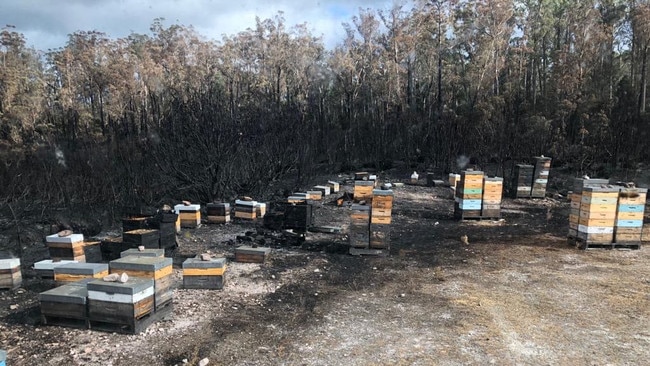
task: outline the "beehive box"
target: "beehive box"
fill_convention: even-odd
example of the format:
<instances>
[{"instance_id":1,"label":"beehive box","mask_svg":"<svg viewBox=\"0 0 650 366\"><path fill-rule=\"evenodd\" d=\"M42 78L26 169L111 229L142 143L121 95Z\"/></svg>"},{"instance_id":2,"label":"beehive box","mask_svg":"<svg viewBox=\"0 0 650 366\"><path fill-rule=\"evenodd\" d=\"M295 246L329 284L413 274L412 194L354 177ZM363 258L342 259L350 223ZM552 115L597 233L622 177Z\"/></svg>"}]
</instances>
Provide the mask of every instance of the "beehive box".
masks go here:
<instances>
[{"instance_id":1,"label":"beehive box","mask_svg":"<svg viewBox=\"0 0 650 366\"><path fill-rule=\"evenodd\" d=\"M42 323L46 325L71 326L71 327L88 328L87 300L88 294L87 283L82 286L75 284L62 285L39 294L39 301Z\"/></svg>"},{"instance_id":2,"label":"beehive box","mask_svg":"<svg viewBox=\"0 0 650 366\"><path fill-rule=\"evenodd\" d=\"M121 258L129 256L150 257L164 257L165 252L164 249L146 248L142 250L136 248L132 248L127 250L120 253Z\"/></svg>"},{"instance_id":3,"label":"beehive box","mask_svg":"<svg viewBox=\"0 0 650 366\"><path fill-rule=\"evenodd\" d=\"M604 184L608 184L608 180L604 179L594 179L574 178L573 190L570 196L569 226L568 235L569 238L577 238L577 233L580 216L580 209L582 202L582 191L584 187L591 186L598 186Z\"/></svg>"},{"instance_id":4,"label":"beehive box","mask_svg":"<svg viewBox=\"0 0 650 366\"><path fill-rule=\"evenodd\" d=\"M163 257L147 257L128 256L114 260L109 263L109 273L125 273L131 277L136 277L149 278L154 280L155 304L156 309L165 306L172 301L173 290L172 283L172 259Z\"/></svg>"},{"instance_id":5,"label":"beehive box","mask_svg":"<svg viewBox=\"0 0 650 366\"><path fill-rule=\"evenodd\" d=\"M372 199L372 192L374 188L374 182L366 180L355 180L354 184L354 188L353 197L355 201L359 201L368 200Z\"/></svg>"},{"instance_id":6,"label":"beehive box","mask_svg":"<svg viewBox=\"0 0 650 366\"><path fill-rule=\"evenodd\" d=\"M225 223L230 222L230 203L209 203L206 209L207 215L207 219L208 223Z\"/></svg>"},{"instance_id":7,"label":"beehive box","mask_svg":"<svg viewBox=\"0 0 650 366\"><path fill-rule=\"evenodd\" d=\"M305 193L307 193L308 199L316 201L318 201L322 200L323 196L322 192L318 190L309 190Z\"/></svg>"},{"instance_id":8,"label":"beehive box","mask_svg":"<svg viewBox=\"0 0 650 366\"><path fill-rule=\"evenodd\" d=\"M144 246L146 248L160 248L160 231L156 229L140 229L124 232L122 238L122 242L132 247Z\"/></svg>"},{"instance_id":9,"label":"beehive box","mask_svg":"<svg viewBox=\"0 0 650 366\"><path fill-rule=\"evenodd\" d=\"M535 157L535 166L533 174L533 179L531 191L531 198L544 198L546 193L546 188L548 183L548 179L551 166L551 158L540 156L542 157Z\"/></svg>"},{"instance_id":10,"label":"beehive box","mask_svg":"<svg viewBox=\"0 0 650 366\"><path fill-rule=\"evenodd\" d=\"M326 185L317 185L311 188L315 191L320 191L323 197L331 194L332 193L330 187Z\"/></svg>"},{"instance_id":11,"label":"beehive box","mask_svg":"<svg viewBox=\"0 0 650 366\"><path fill-rule=\"evenodd\" d=\"M85 262L86 260L84 250L84 238L82 234L74 234L60 238L57 233L52 235L46 236L46 244L47 244L50 256L54 260L75 260L81 262Z\"/></svg>"},{"instance_id":12,"label":"beehive box","mask_svg":"<svg viewBox=\"0 0 650 366\"><path fill-rule=\"evenodd\" d=\"M188 205L180 204L174 206L174 210L179 216L180 223L180 227L187 228L195 228L201 225L201 213L200 211L201 207L199 204L192 204Z\"/></svg>"},{"instance_id":13,"label":"beehive box","mask_svg":"<svg viewBox=\"0 0 650 366\"><path fill-rule=\"evenodd\" d=\"M114 282L106 282L102 280L91 281L87 284L88 298L88 313L89 325L91 329L107 330L116 332L136 334L143 330L141 320L150 315L154 312L154 281L149 278L131 277L126 283Z\"/></svg>"},{"instance_id":14,"label":"beehive box","mask_svg":"<svg viewBox=\"0 0 650 366\"><path fill-rule=\"evenodd\" d=\"M283 206L283 228L288 229L292 229L300 231L306 231L312 225L313 205L306 203L300 204L288 204Z\"/></svg>"},{"instance_id":15,"label":"beehive box","mask_svg":"<svg viewBox=\"0 0 650 366\"><path fill-rule=\"evenodd\" d=\"M497 177L485 177L484 180L482 201L481 204L481 216L488 218L499 218L501 215L501 206L503 187L503 178Z\"/></svg>"},{"instance_id":16,"label":"beehive box","mask_svg":"<svg viewBox=\"0 0 650 366\"><path fill-rule=\"evenodd\" d=\"M457 184L455 195L454 216L459 219L472 218L481 218L484 173L481 171L463 171L460 176L461 176L460 180Z\"/></svg>"},{"instance_id":17,"label":"beehive box","mask_svg":"<svg viewBox=\"0 0 650 366\"><path fill-rule=\"evenodd\" d=\"M127 217L122 219L122 231L124 232L133 230L146 229L151 228L148 221L152 216L140 216L138 217Z\"/></svg>"},{"instance_id":18,"label":"beehive box","mask_svg":"<svg viewBox=\"0 0 650 366\"><path fill-rule=\"evenodd\" d=\"M98 263L102 261L101 245L101 241L85 241L83 247L85 261L91 263Z\"/></svg>"},{"instance_id":19,"label":"beehive box","mask_svg":"<svg viewBox=\"0 0 650 366\"><path fill-rule=\"evenodd\" d=\"M307 199L305 196L293 195L292 195L287 198L287 203L297 203L295 204L302 203L306 203Z\"/></svg>"},{"instance_id":20,"label":"beehive box","mask_svg":"<svg viewBox=\"0 0 650 366\"><path fill-rule=\"evenodd\" d=\"M235 203L235 218L247 220L255 220L257 217L257 212L255 207L257 203L256 201L252 201L236 200Z\"/></svg>"},{"instance_id":21,"label":"beehive box","mask_svg":"<svg viewBox=\"0 0 650 366\"><path fill-rule=\"evenodd\" d=\"M368 248L370 240L370 230L371 210L371 206L355 204L351 205L350 222L348 230L349 245L353 248Z\"/></svg>"},{"instance_id":22,"label":"beehive box","mask_svg":"<svg viewBox=\"0 0 650 366\"><path fill-rule=\"evenodd\" d=\"M263 218L266 214L266 210L267 206L266 203L256 202L255 207L256 218Z\"/></svg>"},{"instance_id":23,"label":"beehive box","mask_svg":"<svg viewBox=\"0 0 650 366\"><path fill-rule=\"evenodd\" d=\"M252 263L264 263L269 256L271 252L271 248L265 247L241 246L235 249L235 262Z\"/></svg>"},{"instance_id":24,"label":"beehive box","mask_svg":"<svg viewBox=\"0 0 650 366\"><path fill-rule=\"evenodd\" d=\"M33 268L38 276L42 278L54 278L54 267L71 263L79 263L78 261L70 260L64 260L56 261L49 259L33 263Z\"/></svg>"},{"instance_id":25,"label":"beehive box","mask_svg":"<svg viewBox=\"0 0 650 366\"><path fill-rule=\"evenodd\" d=\"M517 164L514 169L512 186L513 190L513 198L526 198L530 197L532 189L533 183L534 171L535 167L531 165L521 164Z\"/></svg>"},{"instance_id":26,"label":"beehive box","mask_svg":"<svg viewBox=\"0 0 650 366\"><path fill-rule=\"evenodd\" d=\"M617 204L616 219L614 234L615 234L614 242L623 244L628 243L636 243L640 244L642 240L644 215L645 213L645 204L647 196L647 189L635 188L620 188Z\"/></svg>"},{"instance_id":27,"label":"beehive box","mask_svg":"<svg viewBox=\"0 0 650 366\"><path fill-rule=\"evenodd\" d=\"M356 172L354 175L354 180L368 180L370 174L369 173L364 171L365 172Z\"/></svg>"},{"instance_id":28,"label":"beehive box","mask_svg":"<svg viewBox=\"0 0 650 366\"><path fill-rule=\"evenodd\" d=\"M380 224L387 225L391 223L392 208L393 196L393 190L384 190L374 189L373 192L373 199L371 205L371 209L370 216L371 214L370 224Z\"/></svg>"},{"instance_id":29,"label":"beehive box","mask_svg":"<svg viewBox=\"0 0 650 366\"><path fill-rule=\"evenodd\" d=\"M137 248L137 245L134 244L124 243L121 236L119 237L108 237L102 240L100 246L102 258L103 261L110 261L119 258L121 252L130 248Z\"/></svg>"},{"instance_id":30,"label":"beehive box","mask_svg":"<svg viewBox=\"0 0 650 366\"><path fill-rule=\"evenodd\" d=\"M184 288L193 289L222 289L225 282L226 260L225 258L213 258L207 261L201 260L201 258L189 258L184 261L182 266L183 270L183 282Z\"/></svg>"},{"instance_id":31,"label":"beehive box","mask_svg":"<svg viewBox=\"0 0 650 366\"><path fill-rule=\"evenodd\" d=\"M612 243L614 238L614 229L617 205L617 200L619 192L619 188L612 186L604 186L596 187L588 186L583 188L580 209L580 217L578 223L578 227L577 238L583 241L587 244L605 244Z\"/></svg>"},{"instance_id":32,"label":"beehive box","mask_svg":"<svg viewBox=\"0 0 650 366\"><path fill-rule=\"evenodd\" d=\"M6 259L0 259L0 288L9 289L14 289L20 287L22 283L22 275L20 262L20 258L10 258Z\"/></svg>"},{"instance_id":33,"label":"beehive box","mask_svg":"<svg viewBox=\"0 0 650 366\"><path fill-rule=\"evenodd\" d=\"M88 278L102 278L108 274L108 264L100 263L70 263L54 267L54 280L60 285Z\"/></svg>"},{"instance_id":34,"label":"beehive box","mask_svg":"<svg viewBox=\"0 0 650 366\"><path fill-rule=\"evenodd\" d=\"M376 249L390 249L390 225L380 224L370 224L369 241L369 248Z\"/></svg>"},{"instance_id":35,"label":"beehive box","mask_svg":"<svg viewBox=\"0 0 650 366\"><path fill-rule=\"evenodd\" d=\"M328 184L326 184L330 187L331 193L338 193L340 189L340 185L338 182L332 181L328 181Z\"/></svg>"}]
</instances>

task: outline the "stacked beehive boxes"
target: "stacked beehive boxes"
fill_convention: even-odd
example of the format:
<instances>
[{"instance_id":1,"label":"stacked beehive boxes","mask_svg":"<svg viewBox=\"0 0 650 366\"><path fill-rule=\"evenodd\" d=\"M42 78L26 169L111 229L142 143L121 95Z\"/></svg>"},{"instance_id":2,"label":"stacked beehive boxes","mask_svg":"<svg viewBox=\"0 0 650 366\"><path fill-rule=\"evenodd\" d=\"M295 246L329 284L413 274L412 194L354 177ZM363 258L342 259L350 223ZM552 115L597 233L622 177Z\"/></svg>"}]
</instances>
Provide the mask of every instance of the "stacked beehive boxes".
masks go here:
<instances>
[{"instance_id":1,"label":"stacked beehive boxes","mask_svg":"<svg viewBox=\"0 0 650 366\"><path fill-rule=\"evenodd\" d=\"M533 176L532 187L530 196L533 198L544 198L546 193L546 189L551 165L551 158L540 156L542 157L535 157L535 166Z\"/></svg>"},{"instance_id":2,"label":"stacked beehive boxes","mask_svg":"<svg viewBox=\"0 0 650 366\"><path fill-rule=\"evenodd\" d=\"M155 309L157 310L171 303L173 291L172 284L172 259L163 257L149 257L128 256L114 260L109 263L109 269L110 273L125 273L131 277L147 278L154 281L155 303Z\"/></svg>"},{"instance_id":3,"label":"stacked beehive boxes","mask_svg":"<svg viewBox=\"0 0 650 366\"><path fill-rule=\"evenodd\" d=\"M50 256L54 260L75 260L79 262L85 262L86 260L84 250L84 236L81 234L73 234L65 236L59 236L59 234L55 234L46 236L46 241Z\"/></svg>"},{"instance_id":4,"label":"stacked beehive boxes","mask_svg":"<svg viewBox=\"0 0 650 366\"><path fill-rule=\"evenodd\" d=\"M39 299L42 323L46 325L57 325L87 328L88 325L87 301L88 293L85 281L84 284L71 283L57 287L39 294Z\"/></svg>"},{"instance_id":5,"label":"stacked beehive boxes","mask_svg":"<svg viewBox=\"0 0 650 366\"><path fill-rule=\"evenodd\" d=\"M230 222L231 217L230 214L230 203L209 203L206 208L207 212L207 223L225 223Z\"/></svg>"},{"instance_id":6,"label":"stacked beehive boxes","mask_svg":"<svg viewBox=\"0 0 650 366\"><path fill-rule=\"evenodd\" d=\"M257 217L257 213L256 206L257 202L255 201L235 200L235 218L245 220L255 220Z\"/></svg>"},{"instance_id":7,"label":"stacked beehive boxes","mask_svg":"<svg viewBox=\"0 0 650 366\"><path fill-rule=\"evenodd\" d=\"M355 201L359 202L360 201L366 201L372 199L372 192L374 188L374 181L366 180L355 180L354 185L354 191L353 196Z\"/></svg>"},{"instance_id":8,"label":"stacked beehive boxes","mask_svg":"<svg viewBox=\"0 0 650 366\"><path fill-rule=\"evenodd\" d=\"M393 200L393 191L389 190L381 190L375 189L373 192L373 197L371 205L370 232L369 247L373 249L389 249L390 245L390 229Z\"/></svg>"},{"instance_id":9,"label":"stacked beehive boxes","mask_svg":"<svg viewBox=\"0 0 650 366\"><path fill-rule=\"evenodd\" d=\"M456 218L464 219L465 218L477 218L481 217L483 186L484 175L482 171L463 171L461 174L461 178L457 185L455 196L456 198L454 214Z\"/></svg>"},{"instance_id":10,"label":"stacked beehive boxes","mask_svg":"<svg viewBox=\"0 0 650 366\"><path fill-rule=\"evenodd\" d=\"M134 248L140 245L144 245L148 248L160 248L168 250L172 250L176 248L176 222L180 215L172 212L159 212L151 216L134 216L123 218L122 223L123 239L121 243L116 239L112 239L105 243L101 242L102 248L102 256L107 260L111 260L117 258L122 250L129 248ZM112 252L109 259L105 257L108 251ZM142 241L147 242L147 244L137 244ZM112 248L106 248L115 243Z\"/></svg>"},{"instance_id":11,"label":"stacked beehive boxes","mask_svg":"<svg viewBox=\"0 0 650 366\"><path fill-rule=\"evenodd\" d=\"M580 217L580 211L582 203L582 192L585 186L599 186L608 184L608 180L604 179L589 179L577 178L574 179L573 190L570 196L571 201L570 205L568 238L575 239L577 238L578 228Z\"/></svg>"},{"instance_id":12,"label":"stacked beehive boxes","mask_svg":"<svg viewBox=\"0 0 650 366\"><path fill-rule=\"evenodd\" d=\"M371 207L365 205L353 204L351 207L351 211L350 218L351 220L348 232L350 248L368 248L370 240L370 211Z\"/></svg>"},{"instance_id":13,"label":"stacked beehive boxes","mask_svg":"<svg viewBox=\"0 0 650 366\"><path fill-rule=\"evenodd\" d=\"M19 287L22 283L22 275L20 262L20 258L10 258L6 259L0 259L0 288L7 289L13 289Z\"/></svg>"},{"instance_id":14,"label":"stacked beehive boxes","mask_svg":"<svg viewBox=\"0 0 650 366\"><path fill-rule=\"evenodd\" d=\"M620 244L640 244L642 240L643 224L647 191L647 189L635 188L621 188L619 193L615 227L614 226L615 243Z\"/></svg>"},{"instance_id":15,"label":"stacked beehive boxes","mask_svg":"<svg viewBox=\"0 0 650 366\"><path fill-rule=\"evenodd\" d=\"M193 289L222 289L225 281L226 259L224 258L211 258L207 260L203 260L202 258L189 258L184 261L182 266L183 270L183 284L184 288Z\"/></svg>"},{"instance_id":16,"label":"stacked beehive boxes","mask_svg":"<svg viewBox=\"0 0 650 366\"><path fill-rule=\"evenodd\" d=\"M180 226L184 228L195 228L201 225L201 214L200 210L201 208L199 204L180 204L174 206L175 213L179 215Z\"/></svg>"},{"instance_id":17,"label":"stacked beehive boxes","mask_svg":"<svg viewBox=\"0 0 650 366\"><path fill-rule=\"evenodd\" d=\"M605 185L597 187L588 186L583 188L581 200L580 213L577 236L580 241L585 245L594 244L608 244L613 242L614 234L614 226L616 218L618 196L620 187Z\"/></svg>"},{"instance_id":18,"label":"stacked beehive boxes","mask_svg":"<svg viewBox=\"0 0 650 366\"><path fill-rule=\"evenodd\" d=\"M70 263L62 265L53 268L54 275L54 279L58 285L61 285L89 278L101 278L109 274L108 268L108 264L102 263Z\"/></svg>"},{"instance_id":19,"label":"stacked beehive boxes","mask_svg":"<svg viewBox=\"0 0 650 366\"><path fill-rule=\"evenodd\" d=\"M305 203L299 204L287 204L283 206L282 228L296 230L304 232L312 225L313 207L311 204Z\"/></svg>"},{"instance_id":20,"label":"stacked beehive boxes","mask_svg":"<svg viewBox=\"0 0 650 366\"><path fill-rule=\"evenodd\" d=\"M491 218L499 218L501 213L501 204L503 188L503 178L497 177L489 178L485 176L483 186L482 207L482 211L481 213L482 217Z\"/></svg>"},{"instance_id":21,"label":"stacked beehive boxes","mask_svg":"<svg viewBox=\"0 0 650 366\"><path fill-rule=\"evenodd\" d=\"M521 164L517 164L514 169L512 187L513 189L512 193L514 198L527 198L531 196L533 181L534 171L535 167L531 165Z\"/></svg>"},{"instance_id":22,"label":"stacked beehive boxes","mask_svg":"<svg viewBox=\"0 0 650 366\"><path fill-rule=\"evenodd\" d=\"M154 313L154 280L150 278L143 278L135 277L129 279L126 283L97 280L92 281L87 284L88 319L90 327L94 329L106 330L138 334L146 325L142 320Z\"/></svg>"}]
</instances>

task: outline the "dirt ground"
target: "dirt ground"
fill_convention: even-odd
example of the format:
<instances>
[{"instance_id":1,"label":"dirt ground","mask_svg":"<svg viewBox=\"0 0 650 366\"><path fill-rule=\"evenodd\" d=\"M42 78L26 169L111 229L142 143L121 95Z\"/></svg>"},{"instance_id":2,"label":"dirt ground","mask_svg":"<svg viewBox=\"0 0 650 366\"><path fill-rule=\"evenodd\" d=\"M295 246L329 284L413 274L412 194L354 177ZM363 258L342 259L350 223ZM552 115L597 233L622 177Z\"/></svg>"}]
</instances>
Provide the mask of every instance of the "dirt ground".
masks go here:
<instances>
[{"instance_id":1,"label":"dirt ground","mask_svg":"<svg viewBox=\"0 0 650 366\"><path fill-rule=\"evenodd\" d=\"M449 188L406 185L395 189L391 249L389 257L355 257L345 254L345 234L309 234L303 246L275 248L269 261L263 265L229 262L224 290L183 290L180 266L183 258L207 251L232 259L236 236L255 229L256 223L207 224L197 229L184 229L179 237L180 247L175 259L174 313L170 318L156 323L137 336L39 325L37 294L51 287L52 283L36 278L23 260L24 283L20 289L0 292L0 348L8 350L8 365L196 365L206 357L211 365L540 365L616 365L643 364L650 359L650 271L648 250L579 250L566 244L569 204L565 199L523 200L504 199L501 221L457 221L452 218L453 202ZM331 196L313 210L316 224L347 227L349 209L334 206ZM468 235L469 245L461 244L461 235Z\"/></svg>"}]
</instances>

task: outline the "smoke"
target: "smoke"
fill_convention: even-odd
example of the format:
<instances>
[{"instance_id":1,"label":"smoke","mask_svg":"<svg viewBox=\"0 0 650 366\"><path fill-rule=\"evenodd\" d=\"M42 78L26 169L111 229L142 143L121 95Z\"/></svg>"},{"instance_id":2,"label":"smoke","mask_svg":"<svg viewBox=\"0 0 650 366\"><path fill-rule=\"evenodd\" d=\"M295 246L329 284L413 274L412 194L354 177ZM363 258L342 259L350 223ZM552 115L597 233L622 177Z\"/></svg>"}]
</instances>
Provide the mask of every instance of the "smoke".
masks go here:
<instances>
[{"instance_id":1,"label":"smoke","mask_svg":"<svg viewBox=\"0 0 650 366\"><path fill-rule=\"evenodd\" d=\"M463 169L469 164L470 160L467 156L463 155L460 155L456 160L457 165L458 169L462 170Z\"/></svg>"},{"instance_id":2,"label":"smoke","mask_svg":"<svg viewBox=\"0 0 650 366\"><path fill-rule=\"evenodd\" d=\"M63 151L57 146L55 146L55 155L58 164L65 168L67 168L67 167Z\"/></svg>"}]
</instances>

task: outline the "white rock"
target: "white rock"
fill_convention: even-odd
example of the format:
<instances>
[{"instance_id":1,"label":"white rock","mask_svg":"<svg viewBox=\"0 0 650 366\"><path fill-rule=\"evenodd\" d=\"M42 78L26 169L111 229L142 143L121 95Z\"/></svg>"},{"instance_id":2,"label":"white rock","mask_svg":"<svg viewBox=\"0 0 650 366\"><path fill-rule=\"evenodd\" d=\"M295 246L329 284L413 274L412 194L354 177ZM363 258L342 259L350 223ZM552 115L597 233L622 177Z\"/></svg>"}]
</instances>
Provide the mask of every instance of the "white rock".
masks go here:
<instances>
[{"instance_id":1,"label":"white rock","mask_svg":"<svg viewBox=\"0 0 650 366\"><path fill-rule=\"evenodd\" d=\"M128 281L129 277L127 273L122 273L119 278L119 282L124 283L126 283Z\"/></svg>"},{"instance_id":2,"label":"white rock","mask_svg":"<svg viewBox=\"0 0 650 366\"><path fill-rule=\"evenodd\" d=\"M207 358L205 358L199 361L199 366L205 366L209 364L209 359Z\"/></svg>"},{"instance_id":3,"label":"white rock","mask_svg":"<svg viewBox=\"0 0 650 366\"><path fill-rule=\"evenodd\" d=\"M143 246L138 246L138 251L144 251L145 249L145 247Z\"/></svg>"},{"instance_id":4,"label":"white rock","mask_svg":"<svg viewBox=\"0 0 650 366\"><path fill-rule=\"evenodd\" d=\"M19 307L18 306L17 304L13 304L9 306L9 309L11 310L15 310Z\"/></svg>"},{"instance_id":5,"label":"white rock","mask_svg":"<svg viewBox=\"0 0 650 366\"><path fill-rule=\"evenodd\" d=\"M103 277L103 281L108 282L115 282L119 279L119 275L117 273L113 273Z\"/></svg>"}]
</instances>

